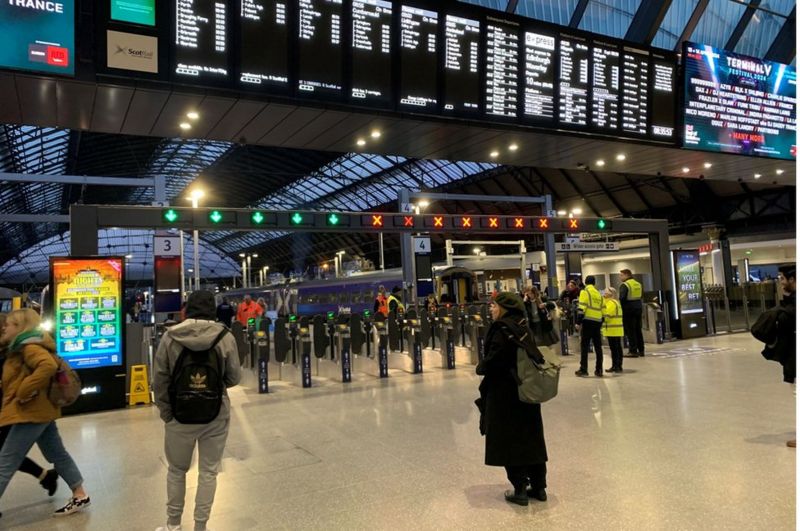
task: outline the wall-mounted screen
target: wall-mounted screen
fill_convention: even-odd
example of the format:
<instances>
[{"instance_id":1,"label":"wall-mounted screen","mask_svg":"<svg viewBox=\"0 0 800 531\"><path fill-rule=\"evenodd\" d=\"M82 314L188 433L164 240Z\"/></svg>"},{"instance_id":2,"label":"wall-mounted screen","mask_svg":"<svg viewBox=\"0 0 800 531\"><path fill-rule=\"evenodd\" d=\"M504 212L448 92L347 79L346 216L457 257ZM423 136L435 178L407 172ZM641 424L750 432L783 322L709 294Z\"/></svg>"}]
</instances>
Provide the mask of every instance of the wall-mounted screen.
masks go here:
<instances>
[{"instance_id":1,"label":"wall-mounted screen","mask_svg":"<svg viewBox=\"0 0 800 531\"><path fill-rule=\"evenodd\" d=\"M301 93L330 94L340 94L342 89L342 45L341 41L343 0L298 0L298 89Z\"/></svg>"},{"instance_id":2,"label":"wall-mounted screen","mask_svg":"<svg viewBox=\"0 0 800 531\"><path fill-rule=\"evenodd\" d=\"M526 31L524 35L524 116L532 118L550 120L554 118L555 95L556 39L553 35L530 31Z\"/></svg>"},{"instance_id":3,"label":"wall-mounted screen","mask_svg":"<svg viewBox=\"0 0 800 531\"><path fill-rule=\"evenodd\" d=\"M487 17L486 30L486 114L503 117L516 117L518 101L519 61L519 25L513 22Z\"/></svg>"},{"instance_id":4,"label":"wall-mounted screen","mask_svg":"<svg viewBox=\"0 0 800 531\"><path fill-rule=\"evenodd\" d=\"M596 41L593 45L592 52L592 125L598 129L613 131L619 128L620 73L620 55L619 48L613 44Z\"/></svg>"},{"instance_id":5,"label":"wall-mounted screen","mask_svg":"<svg viewBox=\"0 0 800 531\"><path fill-rule=\"evenodd\" d=\"M353 99L358 101L388 103L391 94L392 52L392 23L393 9L392 2L387 0L352 0L352 84L351 95Z\"/></svg>"},{"instance_id":6,"label":"wall-mounted screen","mask_svg":"<svg viewBox=\"0 0 800 531\"><path fill-rule=\"evenodd\" d=\"M85 369L119 365L123 364L123 320L122 316L124 259L115 257L87 258L51 257L50 264L54 306L54 336L58 354L75 369Z\"/></svg>"},{"instance_id":7,"label":"wall-mounted screen","mask_svg":"<svg viewBox=\"0 0 800 531\"><path fill-rule=\"evenodd\" d=\"M658 52L653 52L652 57L650 88L652 109L651 116L651 125L650 132L653 137L659 139L671 140L675 138L676 122L676 92L677 62L674 55L666 56Z\"/></svg>"},{"instance_id":8,"label":"wall-mounted screen","mask_svg":"<svg viewBox=\"0 0 800 531\"><path fill-rule=\"evenodd\" d=\"M649 55L648 51L626 46L622 52L622 105L621 124L623 132L645 135L648 133L648 89Z\"/></svg>"},{"instance_id":9,"label":"wall-mounted screen","mask_svg":"<svg viewBox=\"0 0 800 531\"><path fill-rule=\"evenodd\" d=\"M675 268L677 297L680 315L698 313L703 313L701 273L699 252L695 250L689 251L674 251Z\"/></svg>"},{"instance_id":10,"label":"wall-mounted screen","mask_svg":"<svg viewBox=\"0 0 800 531\"><path fill-rule=\"evenodd\" d=\"M242 83L257 85L266 84L285 86L288 82L288 40L289 36L287 16L287 0L241 0L239 16L239 23L241 30L241 44L239 52L241 58L240 79Z\"/></svg>"},{"instance_id":11,"label":"wall-mounted screen","mask_svg":"<svg viewBox=\"0 0 800 531\"><path fill-rule=\"evenodd\" d=\"M401 8L400 31L400 58L401 70L399 103L403 106L415 108L420 111L433 110L437 107L437 97L438 45L437 41L438 23L438 12L404 5Z\"/></svg>"},{"instance_id":12,"label":"wall-mounted screen","mask_svg":"<svg viewBox=\"0 0 800 531\"><path fill-rule=\"evenodd\" d=\"M451 112L463 112L474 113L479 111L481 86L480 81L480 52L481 26L479 21L462 17L447 15L445 21L444 80L444 110Z\"/></svg>"},{"instance_id":13,"label":"wall-mounted screen","mask_svg":"<svg viewBox=\"0 0 800 531\"><path fill-rule=\"evenodd\" d=\"M559 80L559 120L562 124L584 126L588 125L588 105L590 48L588 42L584 39L570 36L562 35L560 43L559 58L560 71Z\"/></svg>"},{"instance_id":14,"label":"wall-mounted screen","mask_svg":"<svg viewBox=\"0 0 800 531\"><path fill-rule=\"evenodd\" d=\"M74 75L75 5L74 0L64 0L41 2L15 0L0 2L0 46L0 68L6 68L67 75Z\"/></svg>"},{"instance_id":15,"label":"wall-mounted screen","mask_svg":"<svg viewBox=\"0 0 800 531\"><path fill-rule=\"evenodd\" d=\"M156 0L111 0L110 19L117 21L152 26L156 25Z\"/></svg>"},{"instance_id":16,"label":"wall-mounted screen","mask_svg":"<svg viewBox=\"0 0 800 531\"><path fill-rule=\"evenodd\" d=\"M175 0L175 58L174 73L180 77L201 79L219 79L228 77L228 47L229 35L227 2L211 0Z\"/></svg>"},{"instance_id":17,"label":"wall-mounted screen","mask_svg":"<svg viewBox=\"0 0 800 531\"><path fill-rule=\"evenodd\" d=\"M784 159L795 159L796 139L796 70L790 66L728 52L705 45L685 43L683 58L685 71L684 100L684 147L705 150Z\"/></svg>"}]
</instances>

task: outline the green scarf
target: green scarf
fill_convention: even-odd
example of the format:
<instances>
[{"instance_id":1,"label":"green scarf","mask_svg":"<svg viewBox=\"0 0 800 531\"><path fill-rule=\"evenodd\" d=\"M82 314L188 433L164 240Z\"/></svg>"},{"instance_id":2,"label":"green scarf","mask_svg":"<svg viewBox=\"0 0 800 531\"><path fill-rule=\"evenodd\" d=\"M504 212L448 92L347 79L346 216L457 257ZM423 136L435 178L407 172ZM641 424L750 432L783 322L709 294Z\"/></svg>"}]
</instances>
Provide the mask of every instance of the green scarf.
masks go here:
<instances>
[{"instance_id":1,"label":"green scarf","mask_svg":"<svg viewBox=\"0 0 800 531\"><path fill-rule=\"evenodd\" d=\"M40 330L30 330L32 331L23 332L17 335L11 344L9 348L9 352L16 352L21 350L22 344L27 340L33 338L41 338L44 336Z\"/></svg>"}]
</instances>

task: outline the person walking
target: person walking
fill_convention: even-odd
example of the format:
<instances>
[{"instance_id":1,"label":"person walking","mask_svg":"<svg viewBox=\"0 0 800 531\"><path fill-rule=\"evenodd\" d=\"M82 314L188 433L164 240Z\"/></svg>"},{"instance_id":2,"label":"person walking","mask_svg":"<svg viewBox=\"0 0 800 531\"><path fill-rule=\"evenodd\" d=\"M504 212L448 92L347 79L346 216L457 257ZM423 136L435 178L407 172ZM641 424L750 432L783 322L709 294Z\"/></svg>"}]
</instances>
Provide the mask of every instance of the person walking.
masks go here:
<instances>
[{"instance_id":1,"label":"person walking","mask_svg":"<svg viewBox=\"0 0 800 531\"><path fill-rule=\"evenodd\" d=\"M7 316L0 339L8 347L2 375L3 403L0 413L0 427L11 427L0 451L0 498L5 491L13 475L20 467L33 444L37 444L45 458L54 465L57 474L65 480L72 491L72 497L66 504L54 512L54 516L63 516L76 513L90 506L90 498L83 485L83 478L76 464L64 446L55 422L61 415L61 410L49 401L48 392L51 380L59 367L54 357L55 344L51 336L40 329L40 317L34 310L27 308L13 311Z\"/></svg>"},{"instance_id":2,"label":"person walking","mask_svg":"<svg viewBox=\"0 0 800 531\"><path fill-rule=\"evenodd\" d=\"M777 322L778 337L775 346L775 359L779 361L783 368L783 381L792 385L795 390L796 378L796 264L779 266L779 281L783 294L780 306L784 311L780 312ZM796 439L787 441L787 447L796 448Z\"/></svg>"},{"instance_id":3,"label":"person walking","mask_svg":"<svg viewBox=\"0 0 800 531\"><path fill-rule=\"evenodd\" d=\"M580 369L574 373L580 377L588 377L588 355L590 343L593 344L596 357L595 376L603 377L603 361L601 332L603 300L602 296L595 286L596 279L592 274L585 278L585 287L580 293L579 297L577 321L580 332Z\"/></svg>"},{"instance_id":4,"label":"person walking","mask_svg":"<svg viewBox=\"0 0 800 531\"><path fill-rule=\"evenodd\" d=\"M234 308L230 303L227 297L223 297L222 302L217 306L216 313L216 319L223 324L228 327L230 327L235 314Z\"/></svg>"},{"instance_id":5,"label":"person walking","mask_svg":"<svg viewBox=\"0 0 800 531\"><path fill-rule=\"evenodd\" d=\"M255 319L262 315L263 311L260 305L252 300L251 296L247 293L244 297L242 302L237 306L237 319L246 330L250 319Z\"/></svg>"},{"instance_id":6,"label":"person walking","mask_svg":"<svg viewBox=\"0 0 800 531\"><path fill-rule=\"evenodd\" d=\"M387 317L389 312L388 301L386 294L386 288L381 284L378 289L378 293L374 301L373 314L381 314L385 317Z\"/></svg>"},{"instance_id":7,"label":"person walking","mask_svg":"<svg viewBox=\"0 0 800 531\"><path fill-rule=\"evenodd\" d=\"M604 293L602 335L607 339L611 353L612 365L606 372L613 373L622 373L623 353L622 338L624 334L623 325L623 315L621 305L617 298L617 292L615 288L609 286Z\"/></svg>"},{"instance_id":8,"label":"person walking","mask_svg":"<svg viewBox=\"0 0 800 531\"><path fill-rule=\"evenodd\" d=\"M628 340L629 350L626 357L641 357L645 355L645 348L642 327L642 316L643 310L642 297L643 291L641 283L635 280L630 269L624 269L620 271L620 279L621 283L619 293L619 298L622 308L623 316L624 334Z\"/></svg>"},{"instance_id":9,"label":"person walking","mask_svg":"<svg viewBox=\"0 0 800 531\"><path fill-rule=\"evenodd\" d=\"M213 293L201 289L190 294L187 305L187 320L167 330L161 340L155 357L153 387L156 405L165 424L165 453L168 464L167 483L167 525L158 528L159 531L180 531L186 488L186 474L190 467L194 450L197 445L199 471L194 513L195 531L202 531L206 529L215 495L217 474L228 434L230 421L230 405L226 389L239 384L241 372L235 339L223 325L214 321L215 311ZM180 388L184 370L192 362L188 383L189 391L203 391L204 397L213 392L219 392L218 413L207 422L182 424L176 416L177 395L186 396ZM209 375L220 383L220 389L209 389ZM181 412L193 406L181 402ZM213 368L201 375L200 369ZM207 407L205 402L200 406Z\"/></svg>"},{"instance_id":10,"label":"person walking","mask_svg":"<svg viewBox=\"0 0 800 531\"><path fill-rule=\"evenodd\" d=\"M519 401L517 377L517 342L528 343L534 351L536 346L527 328L524 303L519 296L509 292L499 292L490 304L492 322L487 332L483 358L476 367L476 373L484 377L479 385L480 397L476 403L481 410L481 433L485 435L485 464L489 466L503 466L514 489L505 492L505 499L511 503L527 506L530 498L546 501L547 452L540 404L530 404Z\"/></svg>"}]
</instances>

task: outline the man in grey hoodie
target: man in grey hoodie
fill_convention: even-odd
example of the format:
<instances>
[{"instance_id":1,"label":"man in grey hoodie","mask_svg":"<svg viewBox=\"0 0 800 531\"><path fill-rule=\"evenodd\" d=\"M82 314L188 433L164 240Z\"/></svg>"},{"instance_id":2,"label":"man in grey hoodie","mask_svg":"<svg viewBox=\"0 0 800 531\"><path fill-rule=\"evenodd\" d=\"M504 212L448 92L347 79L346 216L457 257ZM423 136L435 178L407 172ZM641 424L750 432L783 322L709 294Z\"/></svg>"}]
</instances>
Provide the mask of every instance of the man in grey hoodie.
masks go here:
<instances>
[{"instance_id":1,"label":"man in grey hoodie","mask_svg":"<svg viewBox=\"0 0 800 531\"><path fill-rule=\"evenodd\" d=\"M180 424L173 416L169 393L172 372L184 347L197 351L207 350L226 327L220 323L214 321L216 310L213 294L208 291L195 291L189 297L186 309L186 320L168 329L162 338L155 356L153 386L156 404L165 423L165 452L169 467L167 478L167 526L159 527L157 531L180 531L185 495L186 474L190 466L195 445L198 445L199 471L194 517L196 531L205 531L215 494L217 474L229 430L230 416L230 405L226 390L223 396L223 402L218 416L207 424ZM242 376L234 337L229 333L223 335L214 348L215 353L221 358L223 370L222 377L226 388L237 385Z\"/></svg>"}]
</instances>

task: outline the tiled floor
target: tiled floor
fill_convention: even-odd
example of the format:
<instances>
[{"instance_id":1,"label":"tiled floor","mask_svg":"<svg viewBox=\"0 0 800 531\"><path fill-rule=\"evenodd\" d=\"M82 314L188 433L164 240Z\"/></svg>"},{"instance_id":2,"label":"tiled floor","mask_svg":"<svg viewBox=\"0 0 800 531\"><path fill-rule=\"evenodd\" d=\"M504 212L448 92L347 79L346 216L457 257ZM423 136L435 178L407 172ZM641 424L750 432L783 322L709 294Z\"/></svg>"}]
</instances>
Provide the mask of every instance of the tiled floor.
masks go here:
<instances>
[{"instance_id":1,"label":"tiled floor","mask_svg":"<svg viewBox=\"0 0 800 531\"><path fill-rule=\"evenodd\" d=\"M332 383L307 390L280 383L273 394L260 396L247 387L233 391L234 418L210 526L215 531L255 529L696 529L793 529L795 524L795 452L784 445L794 435L795 411L791 387L782 383L780 365L763 360L749 334L652 347L653 356L625 361L626 373L616 377L579 379L573 376L577 357L569 356L558 398L542 407L549 451L549 500L526 508L508 505L501 497L506 485L503 469L483 466L483 441L477 429L477 412L473 404L479 379L467 366L453 371L432 370L420 376L396 373L386 382L364 377L347 386ZM51 500L29 476L16 475L1 503L0 528L34 530L150 530L164 522L165 478L162 425L152 407L62 419L58 425L83 472L94 503L86 513L56 520L48 517L67 492L64 484ZM192 502L188 500L185 522L190 530ZM691 345L707 348L689 352Z\"/></svg>"}]
</instances>

